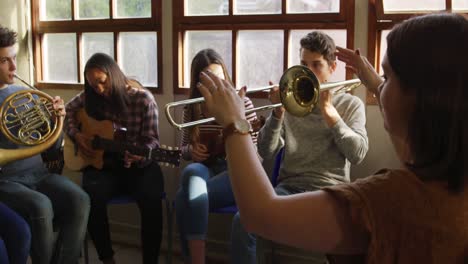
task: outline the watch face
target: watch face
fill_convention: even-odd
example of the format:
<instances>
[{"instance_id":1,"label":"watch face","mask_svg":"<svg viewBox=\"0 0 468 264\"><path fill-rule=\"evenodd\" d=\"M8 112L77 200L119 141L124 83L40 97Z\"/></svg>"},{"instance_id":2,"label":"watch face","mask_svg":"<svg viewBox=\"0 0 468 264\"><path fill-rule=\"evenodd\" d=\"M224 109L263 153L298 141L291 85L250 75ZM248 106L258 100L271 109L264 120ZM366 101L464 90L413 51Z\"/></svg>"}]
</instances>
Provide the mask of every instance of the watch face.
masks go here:
<instances>
[{"instance_id":1,"label":"watch face","mask_svg":"<svg viewBox=\"0 0 468 264\"><path fill-rule=\"evenodd\" d=\"M249 133L251 129L251 123L244 119L242 119L235 122L235 124L236 130L240 132L241 133Z\"/></svg>"}]
</instances>

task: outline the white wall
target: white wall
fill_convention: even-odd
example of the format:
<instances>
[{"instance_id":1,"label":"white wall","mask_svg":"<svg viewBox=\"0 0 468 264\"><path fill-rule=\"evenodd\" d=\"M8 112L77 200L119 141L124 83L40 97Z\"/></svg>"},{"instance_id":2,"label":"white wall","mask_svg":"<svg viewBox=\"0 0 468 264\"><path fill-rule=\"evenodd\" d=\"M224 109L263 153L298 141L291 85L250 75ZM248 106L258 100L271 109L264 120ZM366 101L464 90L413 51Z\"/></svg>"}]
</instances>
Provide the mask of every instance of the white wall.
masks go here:
<instances>
[{"instance_id":1,"label":"white wall","mask_svg":"<svg viewBox=\"0 0 468 264\"><path fill-rule=\"evenodd\" d=\"M162 55L163 83L164 94L157 94L156 99L160 109L160 130L161 140L163 144L177 146L178 131L170 126L163 113L163 106L172 101L184 99L183 96L172 95L174 75L172 71L173 67L172 50L174 46L172 39L172 0L163 0L162 11L163 17L162 42L164 51ZM390 141L383 128L381 115L377 106L371 105L367 107L367 126L370 145L370 149L364 161L359 165L352 167L352 178L364 177L371 174L380 168L387 167L398 167L399 164ZM31 55L28 51L28 15L27 4L30 0L0 0L0 24L10 27L18 31L20 41L18 59L18 74L28 81L32 75ZM118 240L124 240L131 243L138 243L138 231L139 221L138 210L133 206L120 206L110 210L113 231L115 232L114 238ZM215 255L226 251L230 226L230 216L210 216L210 231L208 239L210 254ZM355 47L359 47L365 55L367 49L367 20L368 0L356 0ZM166 181L165 188L172 199L178 186L178 177L179 169L163 168ZM59 95L68 100L77 93L77 91L57 90L48 90L47 92L53 95ZM356 93L364 102L365 98L365 89L360 87ZM265 104L267 100L255 100L255 104ZM65 172L70 176L78 177L76 173Z\"/></svg>"}]
</instances>

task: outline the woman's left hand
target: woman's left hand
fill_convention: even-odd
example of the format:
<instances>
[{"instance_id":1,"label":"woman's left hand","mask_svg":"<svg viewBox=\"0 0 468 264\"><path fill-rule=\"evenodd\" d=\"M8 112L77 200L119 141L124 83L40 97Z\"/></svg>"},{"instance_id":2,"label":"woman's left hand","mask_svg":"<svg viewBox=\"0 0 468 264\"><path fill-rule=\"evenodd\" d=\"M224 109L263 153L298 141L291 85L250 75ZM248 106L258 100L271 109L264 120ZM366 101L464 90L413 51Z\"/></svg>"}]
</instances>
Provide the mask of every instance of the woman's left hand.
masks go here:
<instances>
[{"instance_id":1,"label":"woman's left hand","mask_svg":"<svg viewBox=\"0 0 468 264\"><path fill-rule=\"evenodd\" d=\"M65 116L66 114L64 102L64 100L60 98L62 97L56 96L53 99L53 107L55 111L55 113L59 116Z\"/></svg>"},{"instance_id":2,"label":"woman's left hand","mask_svg":"<svg viewBox=\"0 0 468 264\"><path fill-rule=\"evenodd\" d=\"M142 156L135 155L130 153L131 152L125 151L124 160L124 167L126 168L130 168L132 164L140 161L144 159Z\"/></svg>"}]
</instances>

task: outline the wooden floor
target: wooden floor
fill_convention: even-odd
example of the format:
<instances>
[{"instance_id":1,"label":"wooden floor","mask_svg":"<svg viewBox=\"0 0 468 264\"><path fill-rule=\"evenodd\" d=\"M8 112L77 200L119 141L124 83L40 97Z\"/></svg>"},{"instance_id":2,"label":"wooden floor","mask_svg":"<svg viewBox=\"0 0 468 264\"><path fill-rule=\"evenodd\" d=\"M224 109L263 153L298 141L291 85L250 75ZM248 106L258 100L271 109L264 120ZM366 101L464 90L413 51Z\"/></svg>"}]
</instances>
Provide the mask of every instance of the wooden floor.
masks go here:
<instances>
[{"instance_id":1,"label":"wooden floor","mask_svg":"<svg viewBox=\"0 0 468 264\"><path fill-rule=\"evenodd\" d=\"M140 248L132 246L117 244L113 243L113 249L115 253L115 259L117 264L138 264L142 263L142 257ZM90 264L101 264L97 256L96 251L92 243L88 243L89 261ZM162 252L159 260L159 264L167 264L166 257L166 252ZM183 262L179 259L177 259L181 256L173 256L171 264L182 264ZM81 258L79 264L84 264L84 258Z\"/></svg>"},{"instance_id":2,"label":"wooden floor","mask_svg":"<svg viewBox=\"0 0 468 264\"><path fill-rule=\"evenodd\" d=\"M118 244L113 243L113 249L115 253L115 259L117 264L141 264L142 262L141 250L136 247ZM89 264L102 264L99 260L95 249L91 242L88 244L89 260ZM166 256L166 252L162 252L159 260L159 264L167 264ZM173 256L171 264L183 264L179 256ZM79 260L79 264L85 264L84 257L83 255ZM31 264L31 260L29 259L27 264Z\"/></svg>"}]
</instances>

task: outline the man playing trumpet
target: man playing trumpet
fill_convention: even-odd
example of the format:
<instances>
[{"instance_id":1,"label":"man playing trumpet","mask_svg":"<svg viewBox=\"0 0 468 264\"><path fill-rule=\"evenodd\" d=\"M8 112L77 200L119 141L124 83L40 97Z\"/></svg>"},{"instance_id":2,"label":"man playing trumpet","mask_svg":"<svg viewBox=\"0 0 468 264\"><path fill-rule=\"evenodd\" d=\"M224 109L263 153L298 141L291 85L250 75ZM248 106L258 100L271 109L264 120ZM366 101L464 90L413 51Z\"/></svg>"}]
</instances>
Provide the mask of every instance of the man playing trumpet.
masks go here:
<instances>
[{"instance_id":1,"label":"man playing trumpet","mask_svg":"<svg viewBox=\"0 0 468 264\"><path fill-rule=\"evenodd\" d=\"M287 195L316 190L326 186L350 181L350 164L358 164L363 160L368 150L368 140L365 125L366 121L364 104L359 98L350 94L334 95L328 90L320 92L320 101L310 114L304 117L297 117L285 112L284 107L275 108L267 119L264 127L260 130L258 140L258 151L263 159L273 159L281 148L285 148L279 173L278 184L274 189L278 195ZM307 67L314 73L321 84L326 83L336 69L335 44L331 37L321 31L313 31L301 39L300 58L302 65ZM232 263L256 263L256 239L255 235L247 233L241 223L239 213L233 218L232 235ZM279 93L279 88L275 87L270 92L270 101L275 104L280 102ZM317 263L325 263L325 256L317 256Z\"/></svg>"}]
</instances>

